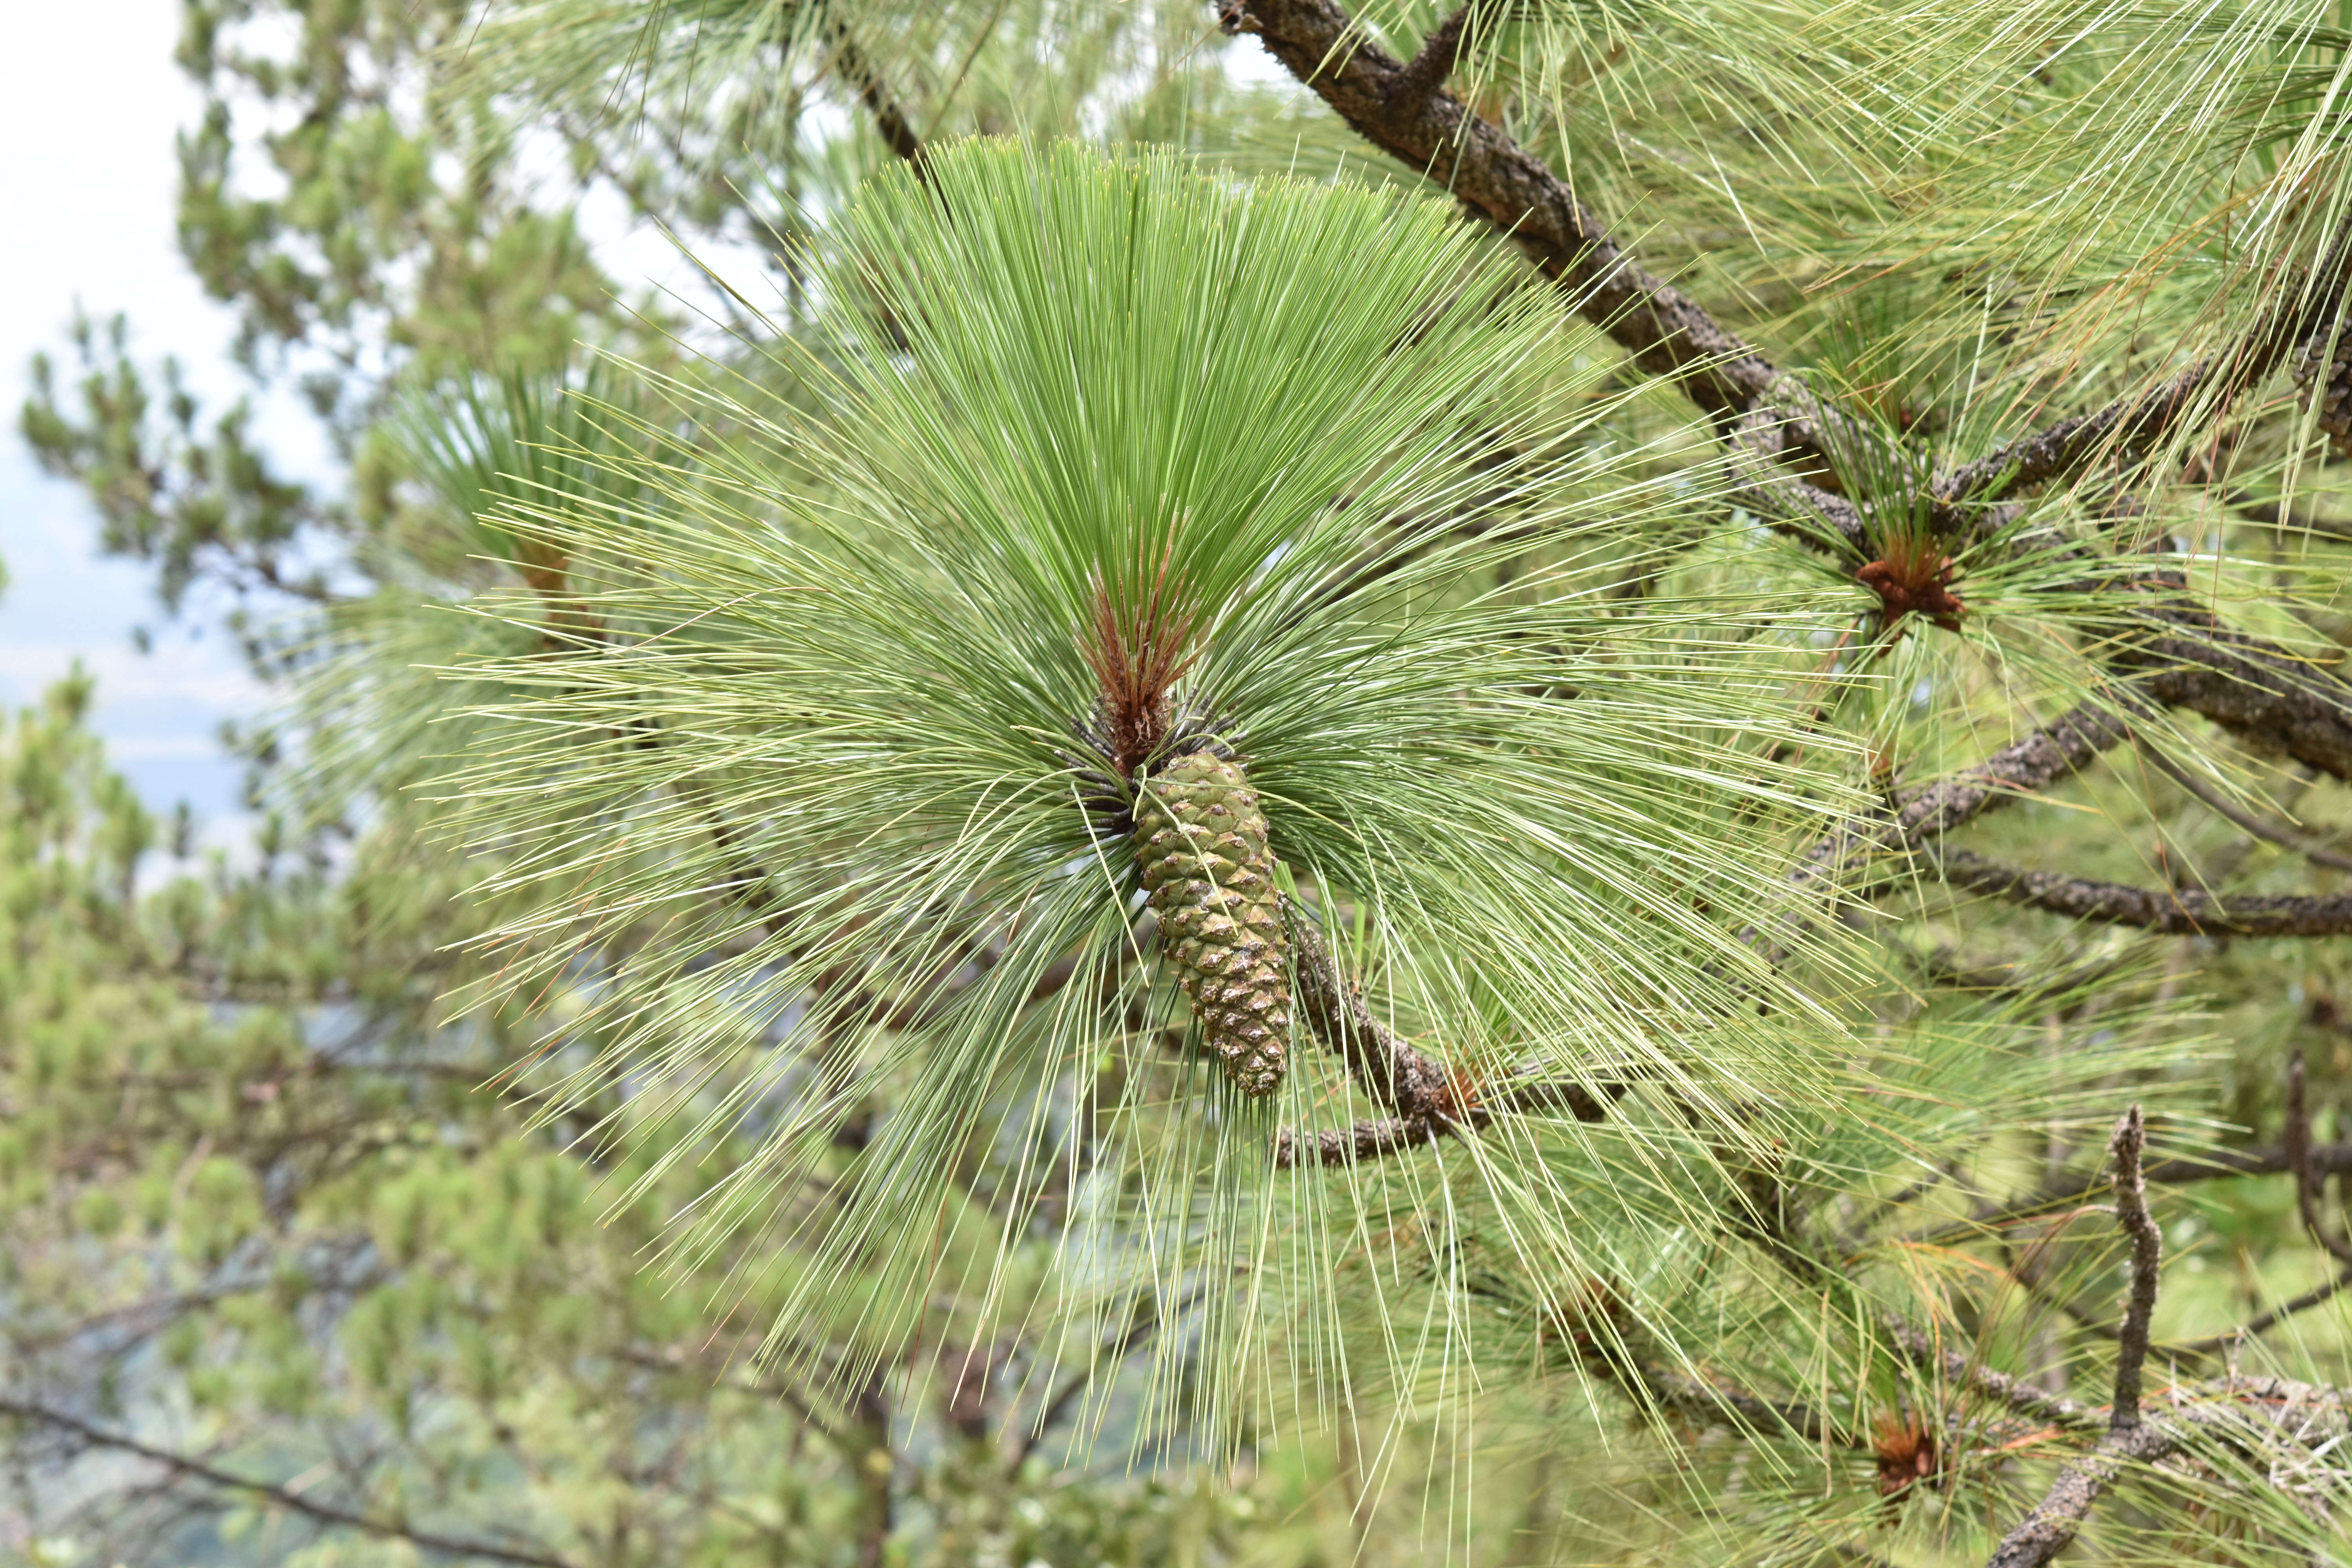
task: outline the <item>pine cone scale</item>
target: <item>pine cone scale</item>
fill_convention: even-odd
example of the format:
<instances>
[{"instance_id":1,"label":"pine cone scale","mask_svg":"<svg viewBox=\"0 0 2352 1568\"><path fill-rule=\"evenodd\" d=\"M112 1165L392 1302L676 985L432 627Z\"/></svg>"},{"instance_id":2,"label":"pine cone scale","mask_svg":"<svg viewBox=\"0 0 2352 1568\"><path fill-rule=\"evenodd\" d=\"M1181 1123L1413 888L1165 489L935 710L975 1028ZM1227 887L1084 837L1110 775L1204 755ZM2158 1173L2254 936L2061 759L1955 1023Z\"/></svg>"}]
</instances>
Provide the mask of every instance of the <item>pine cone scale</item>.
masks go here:
<instances>
[{"instance_id":1,"label":"pine cone scale","mask_svg":"<svg viewBox=\"0 0 2352 1568\"><path fill-rule=\"evenodd\" d=\"M1290 999L1287 948L1279 915L1266 824L1241 763L1201 752L1174 759L1142 781L1133 840L1150 905L1160 913L1160 949L1196 1012L1205 1042L1235 1086L1253 1097L1273 1093L1284 1075Z\"/></svg>"}]
</instances>

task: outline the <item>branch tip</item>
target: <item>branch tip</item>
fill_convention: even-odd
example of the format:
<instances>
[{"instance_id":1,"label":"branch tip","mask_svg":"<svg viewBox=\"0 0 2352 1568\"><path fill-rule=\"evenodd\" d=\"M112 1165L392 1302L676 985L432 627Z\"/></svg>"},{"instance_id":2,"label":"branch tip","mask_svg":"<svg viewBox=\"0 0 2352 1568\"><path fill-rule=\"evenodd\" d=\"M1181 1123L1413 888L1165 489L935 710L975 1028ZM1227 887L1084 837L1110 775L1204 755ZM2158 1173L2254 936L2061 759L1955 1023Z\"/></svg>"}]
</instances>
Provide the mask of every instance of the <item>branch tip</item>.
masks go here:
<instances>
[{"instance_id":1,"label":"branch tip","mask_svg":"<svg viewBox=\"0 0 2352 1568\"><path fill-rule=\"evenodd\" d=\"M2138 1426L2142 1377L2159 1281L2161 1235L2147 1207L2143 1166L2146 1132L2142 1107L2134 1103L2118 1124L2109 1144L2115 1162L2113 1185L2118 1224L2131 1246L2131 1281L2125 1319L2119 1333L2119 1354L2115 1378L2111 1426L2118 1430Z\"/></svg>"}]
</instances>

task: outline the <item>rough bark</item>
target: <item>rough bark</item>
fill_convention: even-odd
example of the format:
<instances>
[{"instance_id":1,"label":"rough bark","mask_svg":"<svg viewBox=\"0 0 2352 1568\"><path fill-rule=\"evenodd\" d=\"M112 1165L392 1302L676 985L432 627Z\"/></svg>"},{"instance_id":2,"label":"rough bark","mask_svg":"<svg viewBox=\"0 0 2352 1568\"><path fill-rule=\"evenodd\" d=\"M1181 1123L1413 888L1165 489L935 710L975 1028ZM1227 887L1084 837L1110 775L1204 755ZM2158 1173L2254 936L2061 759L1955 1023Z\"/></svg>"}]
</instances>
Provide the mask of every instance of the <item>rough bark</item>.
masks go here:
<instances>
[{"instance_id":1,"label":"rough bark","mask_svg":"<svg viewBox=\"0 0 2352 1568\"><path fill-rule=\"evenodd\" d=\"M1277 1168L1289 1169L1302 1163L1333 1167L1370 1162L1434 1142L1444 1131L1438 1125L1421 1118L1387 1118L1356 1122L1349 1128L1317 1130L1303 1135L1287 1127L1278 1132L1274 1160Z\"/></svg>"},{"instance_id":2,"label":"rough bark","mask_svg":"<svg viewBox=\"0 0 2352 1568\"><path fill-rule=\"evenodd\" d=\"M2220 896L2198 889L2137 887L2006 865L1967 851L1945 849L1932 857L1947 882L1954 887L2073 918L2130 926L2168 934L2247 937L2323 936L2352 931L2352 894L2329 896Z\"/></svg>"},{"instance_id":3,"label":"rough bark","mask_svg":"<svg viewBox=\"0 0 2352 1568\"><path fill-rule=\"evenodd\" d=\"M2118 1226L2130 1244L2130 1284L2126 1312L2118 1335L2118 1352L2107 1431L2090 1453L2063 1469L2040 1502L2006 1535L1988 1562L1988 1568L2042 1568L2074 1541L2104 1490L2133 1463L2150 1463L2173 1452L2179 1445L2173 1431L2142 1421L2141 1383L2159 1279L2161 1239L2147 1207L2142 1160L2146 1135L2141 1108L2135 1103L2120 1121L2109 1145L2114 1165L2112 1186Z\"/></svg>"},{"instance_id":4,"label":"rough bark","mask_svg":"<svg viewBox=\"0 0 2352 1568\"><path fill-rule=\"evenodd\" d=\"M2126 721L2108 705L2090 704L2073 709L2043 727L1964 771L1900 796L1886 812L1846 823L1811 847L1786 879L1798 902L1772 928L1779 933L1765 953L1775 964L1785 959L1789 942L1815 921L1822 900L1851 885L1864 867L1879 857L1915 850L1989 811L2045 790L2084 769L2129 733ZM1743 940L1755 945L1764 942L1766 927L1750 927L1742 933Z\"/></svg>"},{"instance_id":5,"label":"rough bark","mask_svg":"<svg viewBox=\"0 0 2352 1568\"><path fill-rule=\"evenodd\" d=\"M2042 1568L2074 1542L2103 1492L2133 1463L2149 1463L2172 1452L2178 1444L2167 1432L2155 1426L2137 1426L2108 1432L2085 1458L2063 1470L2040 1502L2004 1538L1988 1561L1987 1568Z\"/></svg>"},{"instance_id":6,"label":"rough bark","mask_svg":"<svg viewBox=\"0 0 2352 1568\"><path fill-rule=\"evenodd\" d=\"M2125 632L2097 654L2105 666L2134 679L2138 689L2168 706L2197 712L2260 751L2284 754L2340 779L2352 780L2352 686L2333 669L2223 626L2217 616L2189 603L2184 595L2134 608Z\"/></svg>"},{"instance_id":7,"label":"rough bark","mask_svg":"<svg viewBox=\"0 0 2352 1568\"><path fill-rule=\"evenodd\" d=\"M1428 1058L1372 1015L1360 992L1340 975L1318 931L1286 901L1294 965L1295 1001L1297 1016L1340 1056L1357 1086L1403 1122L1444 1123L1454 1120L1450 1081L1444 1067Z\"/></svg>"},{"instance_id":8,"label":"rough bark","mask_svg":"<svg viewBox=\"0 0 2352 1568\"><path fill-rule=\"evenodd\" d=\"M919 176L923 174L922 144L905 113L884 82L877 67L856 41L845 23L837 16L829 15L824 29L826 43L840 76L855 89L873 119L877 131L894 155L911 165Z\"/></svg>"}]
</instances>

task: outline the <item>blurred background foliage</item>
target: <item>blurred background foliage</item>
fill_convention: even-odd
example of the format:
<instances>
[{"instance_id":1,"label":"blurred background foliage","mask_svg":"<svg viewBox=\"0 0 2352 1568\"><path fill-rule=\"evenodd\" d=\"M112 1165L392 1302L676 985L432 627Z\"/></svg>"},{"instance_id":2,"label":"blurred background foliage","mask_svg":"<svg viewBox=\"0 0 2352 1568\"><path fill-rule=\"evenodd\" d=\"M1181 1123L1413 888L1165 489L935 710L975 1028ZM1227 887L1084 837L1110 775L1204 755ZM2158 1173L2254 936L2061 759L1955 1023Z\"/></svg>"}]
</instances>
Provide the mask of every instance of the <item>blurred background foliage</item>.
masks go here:
<instances>
[{"instance_id":1,"label":"blurred background foliage","mask_svg":"<svg viewBox=\"0 0 2352 1568\"><path fill-rule=\"evenodd\" d=\"M1381 1233L1328 1280L1338 1319L1371 1339L1418 1318L1476 1355L1363 1360L1344 1398L1286 1363L1234 1440L1139 1418L1199 1389L1198 1342L1139 1300L1076 1350L1048 1308L1070 1194L1025 1195L1019 1108L960 1152L943 1268L991 1289L944 1293L878 1365L849 1305L772 1362L756 1235L655 1269L667 1216L757 1157L754 1125L692 1149L617 1075L550 1120L521 1060L577 1071L614 1043L602 983L656 938L621 923L518 992L479 932L561 918L551 894L504 875L514 842L452 842L460 755L513 746L515 671L601 635L579 557L530 518L555 493L593 500L624 554L631 528L758 449L763 418L820 417L838 223L866 181L970 132L1174 145L1212 171L1431 191L1206 6L1125 0L188 0L179 58L207 103L180 144L187 263L241 318L238 358L258 384L299 384L345 467L331 487L289 479L254 441L247 407L205 408L110 320L78 322L19 420L41 462L86 487L104 548L151 565L163 605L226 618L280 700L228 738L251 764L252 849L197 856L192 823L155 818L105 766L71 680L0 735L0 1552L31 1563L1182 1563L1977 1562L2066 1452L2054 1426L2000 1432L1960 1460L1951 1389L1888 1352L1869 1314L1895 1301L1979 1361L2095 1405L2115 1354L2120 1246L2092 1190L2106 1126L2142 1100L2174 1164L2156 1356L2182 1380L2257 1369L2334 1387L2352 1377L2352 1295L2320 1299L2239 1340L2220 1339L2345 1273L2304 1226L2283 1163L2290 1059L2304 1062L2314 1138L2352 1167L2352 921L2294 935L2221 935L2005 899L1928 853L1838 866L1840 926L1867 944L1792 963L1841 1012L1832 1092L1884 1099L1776 1109L1771 1158L1685 1151L1730 1220L1628 1236L1612 1278L1537 1278L1457 1168L1415 1152L1349 1194ZM2232 7L1536 1L1469 9L1453 89L1480 120L1542 157L1649 267L1851 413L1811 470L1849 499L1909 494L1922 471L2207 363L2320 271L2344 207L2345 21L2330 7L2260 0ZM1595 330L1582 338L1576 448L1538 485L1467 507L1480 587L1561 572L1603 601L1721 602L1778 721L1817 730L1821 798L1913 797L2082 709L2130 716L2135 734L1952 836L1980 861L2192 898L2343 900L2352 809L2313 721L2286 739L2133 697L2116 582L2168 570L2231 626L2327 682L2352 633L2336 603L2352 524L2326 396L2300 401L2287 365L2070 473L1955 546L1963 629L1894 626L1852 568L1727 479L1714 423ZM2317 1561L2346 1549L2324 1481L2305 1491L2213 1463L2115 1510L2080 1549L2102 1561ZM638 289L583 230L589 204L659 226L714 268L699 294ZM1361 6L1365 40L1410 58L1441 15L1390 0ZM1632 495L1642 521L1565 550L1538 525ZM879 1100L834 1129L828 1179L858 1171ZM1375 996L1413 1021L1368 946Z\"/></svg>"}]
</instances>

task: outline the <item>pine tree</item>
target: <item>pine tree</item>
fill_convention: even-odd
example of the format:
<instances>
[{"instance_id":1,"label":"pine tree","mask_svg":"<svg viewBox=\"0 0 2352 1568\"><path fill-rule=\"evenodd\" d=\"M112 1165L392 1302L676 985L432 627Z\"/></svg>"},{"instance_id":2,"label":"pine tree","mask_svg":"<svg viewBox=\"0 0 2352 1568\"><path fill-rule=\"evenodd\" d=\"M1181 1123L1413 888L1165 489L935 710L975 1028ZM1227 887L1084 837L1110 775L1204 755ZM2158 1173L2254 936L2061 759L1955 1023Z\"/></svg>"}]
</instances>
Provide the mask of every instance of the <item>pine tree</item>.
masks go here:
<instances>
[{"instance_id":1,"label":"pine tree","mask_svg":"<svg viewBox=\"0 0 2352 1568\"><path fill-rule=\"evenodd\" d=\"M2342 1085L2336 790L2351 771L2332 495L2343 294L2342 32L2310 6L1711 5L935 5L541 3L306 13L304 70L262 68L207 6L190 57L311 110L275 155L303 189L269 212L233 196L234 134L208 131L189 192L207 278L252 306L257 342L385 329L390 369L338 381L358 479L351 505L278 483L232 424L151 418L138 374L91 336L79 408L48 384L26 429L173 593L203 576L310 605L252 631L290 707L253 748L291 832L360 832L359 894L434 912L426 976L520 1068L493 1134L564 1194L595 1169L668 1325L763 1331L758 1373L871 1455L930 1388L961 1457L917 1481L841 1478L856 1552L1009 1550L985 1480L1040 1427L1258 1462L1275 1498L1342 1497L1319 1543L1255 1521L1255 1556L2045 1563L2075 1536L2115 1559L2309 1560L2338 1552L2342 1241L2324 1186L2350 1160L2314 1127ZM775 299L730 303L731 338L598 310L556 208L501 179L520 124L696 243L751 233L777 251ZM432 146L477 182L330 231L359 147ZM189 1256L231 1258L276 1180L231 1152L190 1166ZM415 1343L434 1264L398 1247L353 1344ZM89 1220L22 1203L49 1236L96 1235L113 1186L77 1172ZM441 1189L448 1215L521 1209L473 1166ZM58 1037L17 1026L8 1068L46 1084ZM371 98L368 48L425 90ZM389 1359L362 1413L403 1412ZM293 1397L257 1434L320 1430Z\"/></svg>"}]
</instances>

